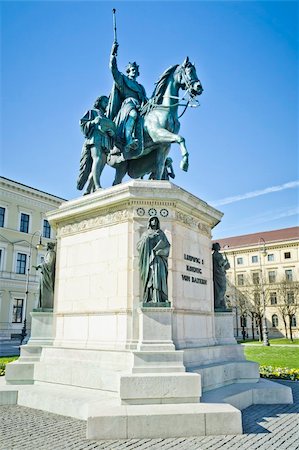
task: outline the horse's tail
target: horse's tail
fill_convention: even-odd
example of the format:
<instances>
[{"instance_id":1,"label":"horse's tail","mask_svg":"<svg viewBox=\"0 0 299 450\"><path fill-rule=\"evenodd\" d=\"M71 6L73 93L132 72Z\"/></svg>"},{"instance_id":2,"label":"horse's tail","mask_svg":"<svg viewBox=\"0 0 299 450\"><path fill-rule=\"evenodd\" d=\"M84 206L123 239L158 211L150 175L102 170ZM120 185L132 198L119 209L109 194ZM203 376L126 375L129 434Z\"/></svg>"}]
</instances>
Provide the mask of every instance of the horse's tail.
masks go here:
<instances>
[{"instance_id":1,"label":"horse's tail","mask_svg":"<svg viewBox=\"0 0 299 450\"><path fill-rule=\"evenodd\" d=\"M78 190L82 190L88 179L89 173L90 175L92 165L92 161L90 149L86 144L84 144L82 150L81 156L80 163L79 175L77 181L77 188Z\"/></svg>"}]
</instances>

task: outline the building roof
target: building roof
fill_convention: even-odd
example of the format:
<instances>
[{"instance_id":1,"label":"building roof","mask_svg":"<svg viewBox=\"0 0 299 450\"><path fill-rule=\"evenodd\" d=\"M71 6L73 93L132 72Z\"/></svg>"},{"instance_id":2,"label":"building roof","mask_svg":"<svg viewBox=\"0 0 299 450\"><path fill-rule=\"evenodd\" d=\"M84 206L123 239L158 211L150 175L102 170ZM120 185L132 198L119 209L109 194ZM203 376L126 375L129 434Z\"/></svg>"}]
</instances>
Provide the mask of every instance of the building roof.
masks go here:
<instances>
[{"instance_id":1,"label":"building roof","mask_svg":"<svg viewBox=\"0 0 299 450\"><path fill-rule=\"evenodd\" d=\"M285 241L299 240L299 226L295 227L269 231L237 236L229 237L212 241L215 242L219 242L219 243L223 250L226 245L226 249L230 249L249 246L258 245L262 242L260 241L263 240L267 243L271 243Z\"/></svg>"},{"instance_id":2,"label":"building roof","mask_svg":"<svg viewBox=\"0 0 299 450\"><path fill-rule=\"evenodd\" d=\"M39 193L44 194L48 196L50 196L60 201L66 201L66 199L59 197L53 194L48 193L39 189L32 187L11 179L1 176L0 175L0 180L4 181L3 182L3 183L7 182L11 184L14 184L19 186L30 190L34 192L35 191Z\"/></svg>"}]
</instances>

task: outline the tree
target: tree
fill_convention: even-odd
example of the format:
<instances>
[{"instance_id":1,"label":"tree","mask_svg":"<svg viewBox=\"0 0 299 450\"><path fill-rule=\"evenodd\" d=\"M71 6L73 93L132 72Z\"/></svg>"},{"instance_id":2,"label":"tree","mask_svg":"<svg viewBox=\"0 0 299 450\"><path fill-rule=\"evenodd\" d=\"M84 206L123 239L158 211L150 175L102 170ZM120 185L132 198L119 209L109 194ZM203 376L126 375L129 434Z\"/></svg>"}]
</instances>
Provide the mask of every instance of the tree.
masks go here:
<instances>
[{"instance_id":1,"label":"tree","mask_svg":"<svg viewBox=\"0 0 299 450\"><path fill-rule=\"evenodd\" d=\"M277 308L283 320L285 326L286 336L288 339L287 326L287 321L289 328L289 336L291 341L293 341L292 329L294 318L298 309L299 305L299 283L288 279L284 279L279 282L278 288L278 303Z\"/></svg>"}]
</instances>

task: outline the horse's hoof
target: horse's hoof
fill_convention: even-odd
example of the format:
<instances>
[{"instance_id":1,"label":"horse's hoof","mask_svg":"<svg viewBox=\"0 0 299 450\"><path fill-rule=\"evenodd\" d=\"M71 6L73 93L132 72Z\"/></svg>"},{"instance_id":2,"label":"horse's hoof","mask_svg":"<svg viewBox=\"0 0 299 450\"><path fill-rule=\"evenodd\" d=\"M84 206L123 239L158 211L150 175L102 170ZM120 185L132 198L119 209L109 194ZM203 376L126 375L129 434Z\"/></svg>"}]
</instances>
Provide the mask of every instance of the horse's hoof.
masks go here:
<instances>
[{"instance_id":1,"label":"horse's hoof","mask_svg":"<svg viewBox=\"0 0 299 450\"><path fill-rule=\"evenodd\" d=\"M183 159L180 164L180 168L184 171L187 172L189 167L189 165L188 161L187 161Z\"/></svg>"}]
</instances>

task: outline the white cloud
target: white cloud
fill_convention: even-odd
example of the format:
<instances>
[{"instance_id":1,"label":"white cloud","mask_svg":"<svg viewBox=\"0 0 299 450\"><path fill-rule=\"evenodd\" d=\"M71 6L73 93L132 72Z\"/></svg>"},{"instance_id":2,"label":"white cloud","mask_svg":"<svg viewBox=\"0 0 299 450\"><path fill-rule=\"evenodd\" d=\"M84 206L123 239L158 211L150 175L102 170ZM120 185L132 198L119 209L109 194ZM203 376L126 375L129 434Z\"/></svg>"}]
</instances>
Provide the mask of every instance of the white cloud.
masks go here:
<instances>
[{"instance_id":1,"label":"white cloud","mask_svg":"<svg viewBox=\"0 0 299 450\"><path fill-rule=\"evenodd\" d=\"M266 223L269 230L269 225L274 221L285 218L299 215L299 207L295 207L293 208L281 208L274 210L270 210L254 216L247 217L243 222L239 222L232 226L226 227L222 229L220 235L216 238L220 238L237 233L238 234L245 234L258 232L261 225ZM288 226L297 226L295 224Z\"/></svg>"},{"instance_id":2,"label":"white cloud","mask_svg":"<svg viewBox=\"0 0 299 450\"><path fill-rule=\"evenodd\" d=\"M249 199L260 196L275 192L281 191L287 189L291 189L295 188L299 186L299 181L294 181L286 183L285 183L281 185L274 186L263 189L250 192L244 194L240 194L235 196L227 197L226 198L210 202L211 206L217 206L224 205L228 204L247 199Z\"/></svg>"}]
</instances>

